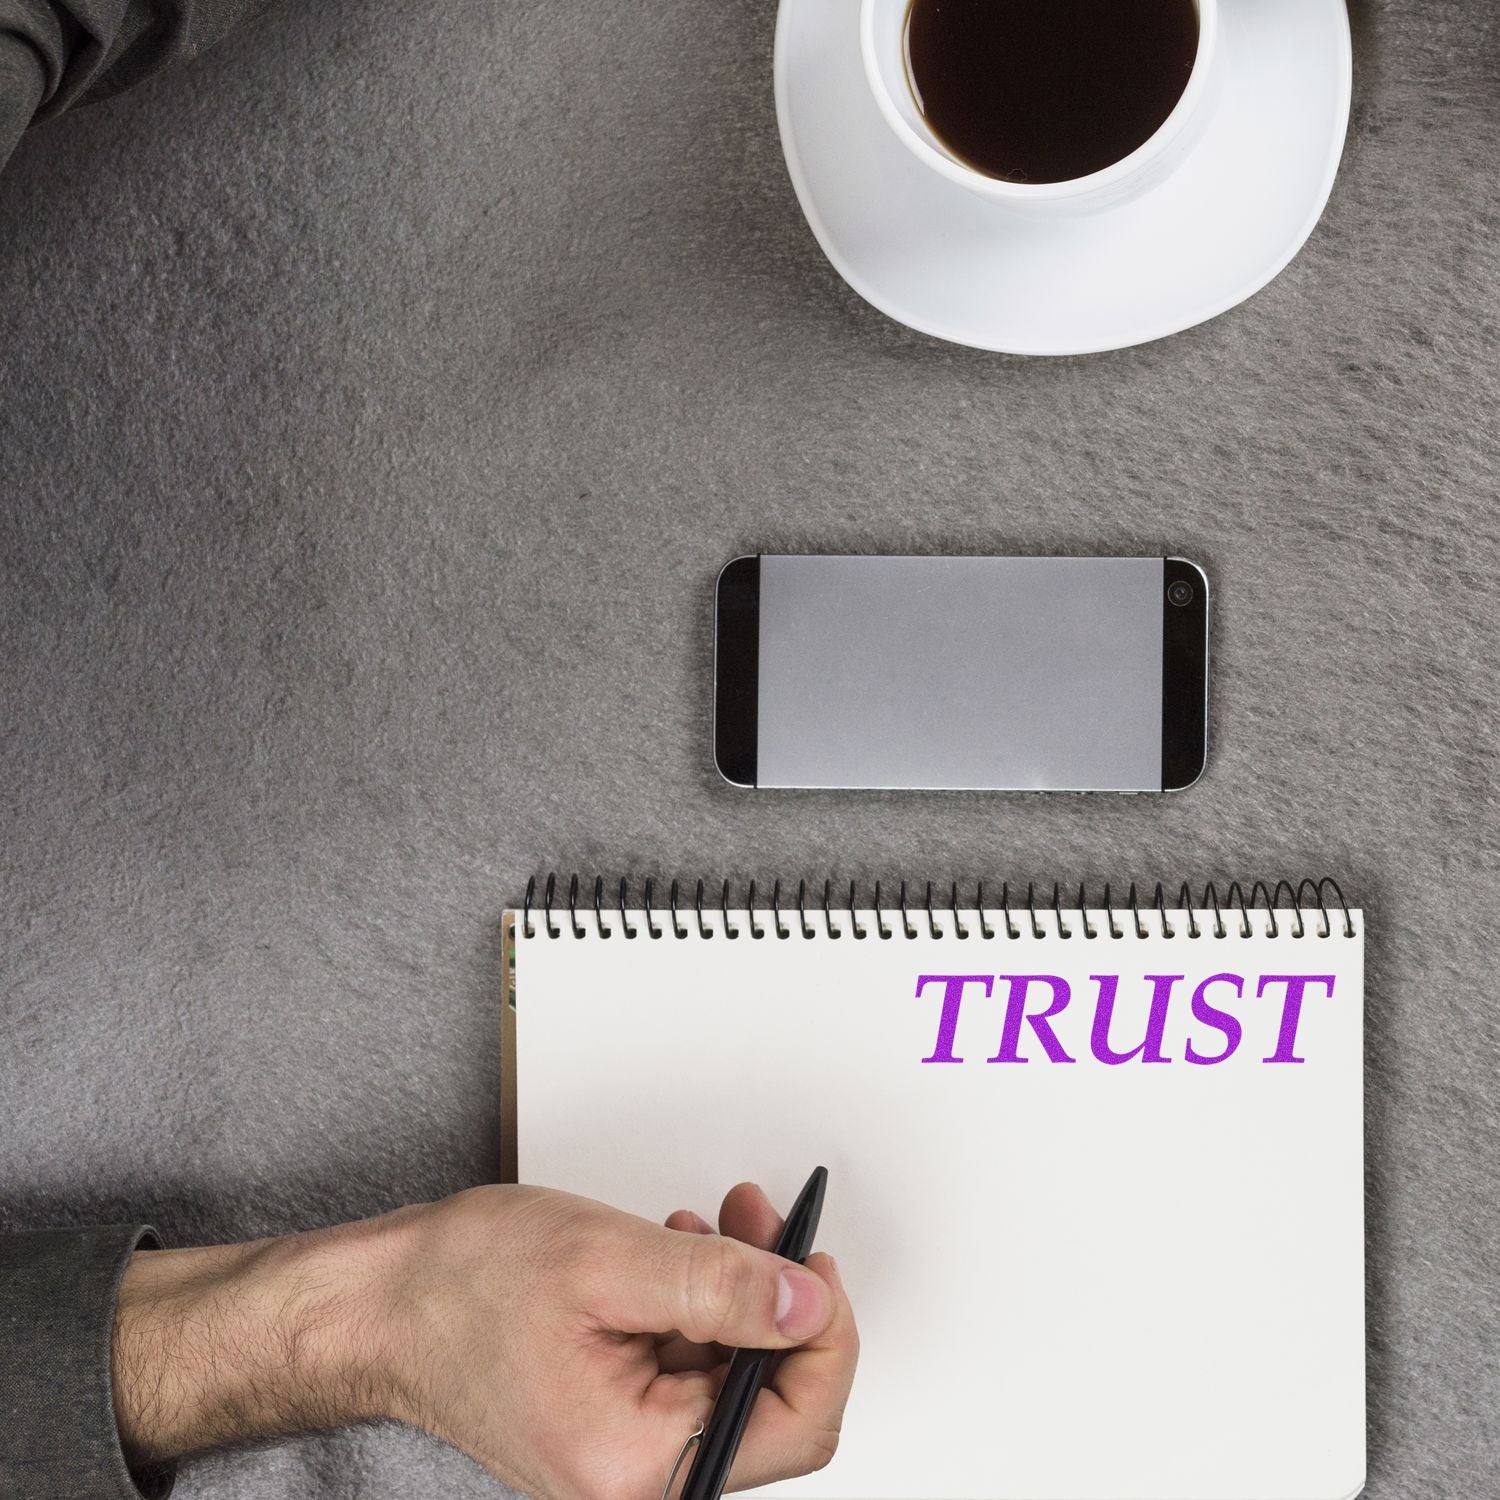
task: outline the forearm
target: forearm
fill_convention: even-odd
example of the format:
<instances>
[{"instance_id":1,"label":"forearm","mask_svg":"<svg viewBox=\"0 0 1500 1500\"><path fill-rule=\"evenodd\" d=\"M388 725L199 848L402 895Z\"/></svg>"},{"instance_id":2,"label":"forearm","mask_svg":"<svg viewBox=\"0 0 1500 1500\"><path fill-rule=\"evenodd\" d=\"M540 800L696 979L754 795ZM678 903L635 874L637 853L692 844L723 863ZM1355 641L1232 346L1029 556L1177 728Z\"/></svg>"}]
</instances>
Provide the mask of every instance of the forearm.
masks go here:
<instances>
[{"instance_id":1,"label":"forearm","mask_svg":"<svg viewBox=\"0 0 1500 1500\"><path fill-rule=\"evenodd\" d=\"M119 1285L112 1352L113 1394L120 1443L139 1472L188 1452L386 1417L416 1425L460 1448L516 1491L563 1500L649 1491L691 1427L707 1418L724 1345L790 1350L777 1366L778 1398L768 1419L752 1425L735 1476L739 1487L804 1473L828 1460L859 1347L847 1298L830 1263L794 1266L765 1249L780 1233L781 1219L759 1188L742 1183L725 1197L718 1236L697 1214L673 1215L677 1227L658 1226L593 1201L534 1187L486 1186L360 1224L243 1245L135 1253Z\"/></svg>"},{"instance_id":2,"label":"forearm","mask_svg":"<svg viewBox=\"0 0 1500 1500\"><path fill-rule=\"evenodd\" d=\"M387 1328L377 1306L380 1271L390 1255L389 1235L381 1220L273 1240L211 1248L137 1252L127 1267L120 1287L112 1352L114 1401L122 1443L132 1464L149 1464L206 1448L358 1422L389 1413Z\"/></svg>"}]
</instances>

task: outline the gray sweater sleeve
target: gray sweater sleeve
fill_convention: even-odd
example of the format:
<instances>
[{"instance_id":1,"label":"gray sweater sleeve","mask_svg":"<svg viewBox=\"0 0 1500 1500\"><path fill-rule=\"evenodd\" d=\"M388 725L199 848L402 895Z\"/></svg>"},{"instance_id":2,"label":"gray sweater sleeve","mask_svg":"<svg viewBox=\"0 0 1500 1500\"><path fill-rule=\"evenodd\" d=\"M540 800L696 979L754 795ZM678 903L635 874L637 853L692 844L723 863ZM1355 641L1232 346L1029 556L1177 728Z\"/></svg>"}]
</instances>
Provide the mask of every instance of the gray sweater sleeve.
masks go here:
<instances>
[{"instance_id":1,"label":"gray sweater sleeve","mask_svg":"<svg viewBox=\"0 0 1500 1500\"><path fill-rule=\"evenodd\" d=\"M46 79L42 61L36 49L15 32L0 26L0 167L4 164L16 142L31 120L44 94Z\"/></svg>"},{"instance_id":2,"label":"gray sweater sleeve","mask_svg":"<svg viewBox=\"0 0 1500 1500\"><path fill-rule=\"evenodd\" d=\"M158 1500L171 1491L171 1468L133 1476L126 1464L115 1423L111 1371L111 1347L118 1285L128 1259L137 1246L156 1247L156 1236L148 1226L0 1233L0 1496L7 1500Z\"/></svg>"},{"instance_id":3,"label":"gray sweater sleeve","mask_svg":"<svg viewBox=\"0 0 1500 1500\"><path fill-rule=\"evenodd\" d=\"M56 115L76 104L101 99L130 87L160 69L185 62L212 45L266 0L0 0L0 168L27 123Z\"/></svg>"}]
</instances>

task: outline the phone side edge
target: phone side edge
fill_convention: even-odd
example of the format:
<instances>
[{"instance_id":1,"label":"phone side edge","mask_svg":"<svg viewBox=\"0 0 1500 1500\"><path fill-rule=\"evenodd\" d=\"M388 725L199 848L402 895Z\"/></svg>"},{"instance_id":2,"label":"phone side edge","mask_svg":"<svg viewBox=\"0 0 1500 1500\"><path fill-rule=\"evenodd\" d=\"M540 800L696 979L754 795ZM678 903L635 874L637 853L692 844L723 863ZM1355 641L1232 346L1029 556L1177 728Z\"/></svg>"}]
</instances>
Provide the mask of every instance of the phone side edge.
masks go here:
<instances>
[{"instance_id":1,"label":"phone side edge","mask_svg":"<svg viewBox=\"0 0 1500 1500\"><path fill-rule=\"evenodd\" d=\"M713 756L715 768L723 780L736 787L753 788L757 785L758 739L760 555L743 555L728 561L717 575L715 595L713 711Z\"/></svg>"},{"instance_id":2,"label":"phone side edge","mask_svg":"<svg viewBox=\"0 0 1500 1500\"><path fill-rule=\"evenodd\" d=\"M1204 775L1208 756L1208 680L1210 645L1211 586L1204 568L1183 557L1164 557L1161 605L1163 613L1162 690L1162 792L1190 789ZM1187 583L1193 590L1192 600L1183 607L1172 603L1169 591L1178 583Z\"/></svg>"}]
</instances>

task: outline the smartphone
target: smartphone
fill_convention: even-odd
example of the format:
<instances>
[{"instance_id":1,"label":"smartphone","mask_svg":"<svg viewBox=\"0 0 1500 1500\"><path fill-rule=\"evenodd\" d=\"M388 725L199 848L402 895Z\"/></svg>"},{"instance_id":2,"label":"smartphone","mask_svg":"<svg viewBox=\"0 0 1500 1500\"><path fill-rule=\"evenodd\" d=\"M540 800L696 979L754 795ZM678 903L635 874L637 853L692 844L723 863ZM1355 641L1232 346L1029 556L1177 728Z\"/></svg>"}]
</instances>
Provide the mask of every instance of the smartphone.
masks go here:
<instances>
[{"instance_id":1,"label":"smartphone","mask_svg":"<svg viewBox=\"0 0 1500 1500\"><path fill-rule=\"evenodd\" d=\"M766 556L735 557L719 573L716 592L714 757L721 776L741 787L880 788L1143 792L1186 789L1202 775L1206 759L1210 593L1204 570L1181 558Z\"/></svg>"}]
</instances>

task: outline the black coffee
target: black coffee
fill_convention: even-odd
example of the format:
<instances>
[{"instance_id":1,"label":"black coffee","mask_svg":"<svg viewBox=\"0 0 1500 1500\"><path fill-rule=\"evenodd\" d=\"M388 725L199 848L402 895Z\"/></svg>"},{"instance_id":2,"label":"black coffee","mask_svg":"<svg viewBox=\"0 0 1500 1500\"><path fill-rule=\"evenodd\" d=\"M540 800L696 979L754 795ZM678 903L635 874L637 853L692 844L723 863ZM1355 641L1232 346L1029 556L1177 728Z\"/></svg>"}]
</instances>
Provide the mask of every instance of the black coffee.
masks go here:
<instances>
[{"instance_id":1,"label":"black coffee","mask_svg":"<svg viewBox=\"0 0 1500 1500\"><path fill-rule=\"evenodd\" d=\"M1048 183L1083 176L1113 164L1147 141L1167 118L1184 91L1196 57L1199 27L1196 0L911 0L907 24L908 67L914 95L927 123L955 155L986 175L1013 182Z\"/></svg>"}]
</instances>

